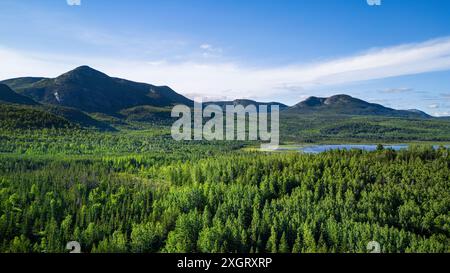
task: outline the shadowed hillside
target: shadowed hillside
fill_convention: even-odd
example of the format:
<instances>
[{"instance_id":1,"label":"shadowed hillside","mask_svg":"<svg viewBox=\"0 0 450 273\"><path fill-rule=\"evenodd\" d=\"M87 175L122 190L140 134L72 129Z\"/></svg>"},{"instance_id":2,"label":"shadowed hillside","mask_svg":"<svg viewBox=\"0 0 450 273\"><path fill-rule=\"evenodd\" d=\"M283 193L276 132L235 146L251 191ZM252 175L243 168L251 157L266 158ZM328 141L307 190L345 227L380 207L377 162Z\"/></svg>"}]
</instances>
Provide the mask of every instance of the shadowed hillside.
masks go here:
<instances>
[{"instance_id":1,"label":"shadowed hillside","mask_svg":"<svg viewBox=\"0 0 450 273\"><path fill-rule=\"evenodd\" d=\"M167 86L156 86L143 83L139 83L117 78L113 78L101 72L86 66L81 66L58 77L53 79L43 78L20 78L3 81L17 92L21 94L29 97L41 103L59 105L76 108L83 111L90 112L98 112L112 114L124 109L141 105L148 105L160 107L170 106L176 104L185 104L189 105L193 102L177 93Z\"/></svg>"}]
</instances>

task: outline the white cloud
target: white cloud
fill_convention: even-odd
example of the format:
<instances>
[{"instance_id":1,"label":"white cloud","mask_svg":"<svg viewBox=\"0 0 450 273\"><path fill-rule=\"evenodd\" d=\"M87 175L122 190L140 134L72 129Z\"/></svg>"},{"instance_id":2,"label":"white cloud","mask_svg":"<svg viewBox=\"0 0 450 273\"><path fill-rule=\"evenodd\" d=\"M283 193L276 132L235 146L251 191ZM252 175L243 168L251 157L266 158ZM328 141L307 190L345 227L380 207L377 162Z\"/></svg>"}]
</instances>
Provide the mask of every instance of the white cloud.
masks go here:
<instances>
[{"instance_id":1,"label":"white cloud","mask_svg":"<svg viewBox=\"0 0 450 273\"><path fill-rule=\"evenodd\" d=\"M427 106L429 107L427 108L435 109L439 108L439 105L437 104L432 104Z\"/></svg>"},{"instance_id":2,"label":"white cloud","mask_svg":"<svg viewBox=\"0 0 450 273\"><path fill-rule=\"evenodd\" d=\"M222 48L216 47L212 46L214 45L208 44L201 44L200 47L202 50L209 52L220 53L222 53Z\"/></svg>"},{"instance_id":3,"label":"white cloud","mask_svg":"<svg viewBox=\"0 0 450 273\"><path fill-rule=\"evenodd\" d=\"M410 92L414 90L415 89L411 88L402 87L400 88L390 88L382 90L382 92L387 93L401 93Z\"/></svg>"},{"instance_id":4,"label":"white cloud","mask_svg":"<svg viewBox=\"0 0 450 273\"><path fill-rule=\"evenodd\" d=\"M199 48L203 50L202 55L204 58L214 57L218 57L222 54L223 50L221 48L215 47L210 44L201 44Z\"/></svg>"},{"instance_id":5,"label":"white cloud","mask_svg":"<svg viewBox=\"0 0 450 273\"><path fill-rule=\"evenodd\" d=\"M3 48L0 47L0 58L1 62L0 67L0 79L28 76L35 76L54 77L66 71L74 68L74 66L78 65L78 61L64 56L31 53L26 53Z\"/></svg>"},{"instance_id":6,"label":"white cloud","mask_svg":"<svg viewBox=\"0 0 450 273\"><path fill-rule=\"evenodd\" d=\"M432 114L434 115L432 116L441 117L446 117L450 116L450 112L436 112Z\"/></svg>"},{"instance_id":7,"label":"white cloud","mask_svg":"<svg viewBox=\"0 0 450 273\"><path fill-rule=\"evenodd\" d=\"M0 79L22 76L55 76L76 66L86 64L114 76L161 85L169 85L182 94L202 94L209 97L226 96L230 98L251 97L265 98L278 97L295 92L302 94L304 90L311 90L316 87L333 86L361 81L450 69L450 38L441 38L420 43L408 44L386 48L376 48L356 55L313 63L305 64L288 65L279 67L256 67L246 66L236 62L218 61L208 61L196 58L182 62L120 59L113 57L109 59L104 59L88 56L78 57L74 56L47 54L36 52L23 52L0 47ZM199 48L207 53L217 49L211 45L204 43ZM225 95L223 90L227 90Z\"/></svg>"},{"instance_id":8,"label":"white cloud","mask_svg":"<svg viewBox=\"0 0 450 273\"><path fill-rule=\"evenodd\" d=\"M204 50L209 50L213 47L209 44L203 44L199 46L201 47L200 48Z\"/></svg>"}]
</instances>

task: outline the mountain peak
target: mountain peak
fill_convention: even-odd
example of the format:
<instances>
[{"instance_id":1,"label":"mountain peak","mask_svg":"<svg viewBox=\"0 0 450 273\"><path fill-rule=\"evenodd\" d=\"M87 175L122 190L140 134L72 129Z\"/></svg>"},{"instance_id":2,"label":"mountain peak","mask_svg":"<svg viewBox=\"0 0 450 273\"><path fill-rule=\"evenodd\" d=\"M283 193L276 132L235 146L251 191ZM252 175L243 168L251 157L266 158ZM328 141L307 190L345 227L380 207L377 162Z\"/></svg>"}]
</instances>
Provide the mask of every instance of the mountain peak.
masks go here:
<instances>
[{"instance_id":1,"label":"mountain peak","mask_svg":"<svg viewBox=\"0 0 450 273\"><path fill-rule=\"evenodd\" d=\"M71 71L85 72L94 71L99 72L98 70L94 69L91 67L86 65L82 65L82 66L77 67Z\"/></svg>"},{"instance_id":2,"label":"mountain peak","mask_svg":"<svg viewBox=\"0 0 450 273\"><path fill-rule=\"evenodd\" d=\"M78 79L81 78L100 78L98 79L104 78L108 78L109 76L104 73L90 67L86 65L84 65L76 68L63 74L57 78L65 78L63 79L70 78L74 78Z\"/></svg>"},{"instance_id":3,"label":"mountain peak","mask_svg":"<svg viewBox=\"0 0 450 273\"><path fill-rule=\"evenodd\" d=\"M368 103L366 102L361 100L353 97L349 95L343 94L337 94L339 95L334 95L324 100L324 104L328 105L337 104L356 103Z\"/></svg>"},{"instance_id":4,"label":"mountain peak","mask_svg":"<svg viewBox=\"0 0 450 273\"><path fill-rule=\"evenodd\" d=\"M324 100L326 99L317 97L314 96L310 96L305 100L299 103L298 106L307 106L312 107L320 105L322 105Z\"/></svg>"}]
</instances>

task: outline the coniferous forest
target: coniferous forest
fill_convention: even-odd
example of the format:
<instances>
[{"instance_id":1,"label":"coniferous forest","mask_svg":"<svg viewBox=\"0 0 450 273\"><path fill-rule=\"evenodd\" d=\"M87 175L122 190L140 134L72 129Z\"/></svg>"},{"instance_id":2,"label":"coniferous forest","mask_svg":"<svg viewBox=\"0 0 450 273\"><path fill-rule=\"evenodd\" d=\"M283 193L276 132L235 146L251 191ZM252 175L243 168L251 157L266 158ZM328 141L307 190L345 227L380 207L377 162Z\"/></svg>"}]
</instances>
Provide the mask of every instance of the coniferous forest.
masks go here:
<instances>
[{"instance_id":1,"label":"coniferous forest","mask_svg":"<svg viewBox=\"0 0 450 273\"><path fill-rule=\"evenodd\" d=\"M316 271L326 267L365 270L375 268L384 270L390 258L405 271L406 266L440 266L436 259L450 255L450 1L326 0L200 0L104 1L72 0L34 1L0 0L0 256L17 271L23 265L36 267L84 271L86 259L98 265L101 271L138 268L185 272L289 272L288 267L302 270L309 261ZM430 253L438 255L406 255L410 253ZM64 264L60 267L53 266L55 260ZM436 261L419 261L426 256ZM365 265L356 266L354 258Z\"/></svg>"},{"instance_id":2,"label":"coniferous forest","mask_svg":"<svg viewBox=\"0 0 450 273\"><path fill-rule=\"evenodd\" d=\"M140 131L102 132L69 128L41 130L3 129L0 138L0 252L32 252L43 253L66 252L66 242L79 241L83 252L209 252L256 253L367 252L367 242L378 241L383 252L450 252L450 149L442 147L437 149L424 145L413 145L407 150L396 151L379 147L377 151L369 152L359 150L333 151L317 154L304 154L297 152L263 153L244 148L252 143L238 142L177 142L172 140L164 128Z\"/></svg>"}]
</instances>

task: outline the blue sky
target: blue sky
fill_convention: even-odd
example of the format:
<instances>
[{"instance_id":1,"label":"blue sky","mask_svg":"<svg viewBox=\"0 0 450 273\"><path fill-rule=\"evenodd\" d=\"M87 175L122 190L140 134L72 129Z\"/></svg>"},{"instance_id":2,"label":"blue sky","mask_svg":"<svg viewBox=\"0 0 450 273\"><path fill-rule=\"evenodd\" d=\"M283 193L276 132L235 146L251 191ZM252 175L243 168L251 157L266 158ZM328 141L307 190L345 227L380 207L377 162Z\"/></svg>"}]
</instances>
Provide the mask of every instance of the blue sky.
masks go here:
<instances>
[{"instance_id":1,"label":"blue sky","mask_svg":"<svg viewBox=\"0 0 450 273\"><path fill-rule=\"evenodd\" d=\"M81 6L69 6L65 0L0 0L0 79L22 76L56 76L77 66L86 64L112 75L155 84L168 85L183 94L193 98L218 99L249 98L267 101L274 100L293 105L309 96L323 96L345 93L367 100L400 109L417 108L435 115L450 115L450 0L382 0L381 6L369 6L365 0L235 0L149 0L122 1L116 0L81 0Z\"/></svg>"}]
</instances>

